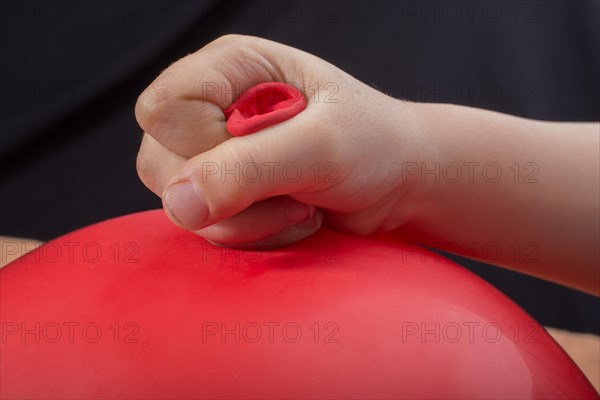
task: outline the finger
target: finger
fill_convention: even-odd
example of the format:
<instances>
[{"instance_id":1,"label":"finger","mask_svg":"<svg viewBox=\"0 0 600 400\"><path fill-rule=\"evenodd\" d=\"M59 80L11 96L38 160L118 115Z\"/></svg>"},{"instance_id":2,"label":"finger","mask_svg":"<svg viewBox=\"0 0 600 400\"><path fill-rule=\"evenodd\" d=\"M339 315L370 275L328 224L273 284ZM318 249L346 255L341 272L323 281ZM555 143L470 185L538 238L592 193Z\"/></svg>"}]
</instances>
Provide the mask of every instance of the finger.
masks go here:
<instances>
[{"instance_id":1,"label":"finger","mask_svg":"<svg viewBox=\"0 0 600 400\"><path fill-rule=\"evenodd\" d=\"M149 135L144 132L136 162L136 167L139 177L145 186L160 197L162 197L166 186L175 174L180 170L187 160L187 159L170 151Z\"/></svg>"},{"instance_id":2,"label":"finger","mask_svg":"<svg viewBox=\"0 0 600 400\"><path fill-rule=\"evenodd\" d=\"M245 210L225 220L195 232L199 235L216 244L238 248L253 249L262 249L276 247L295 242L312 234L320 228L322 220L322 213L316 207L303 204L287 196L278 196L254 204Z\"/></svg>"},{"instance_id":3,"label":"finger","mask_svg":"<svg viewBox=\"0 0 600 400\"><path fill-rule=\"evenodd\" d=\"M146 132L166 148L178 155L186 158L190 158L214 147L232 137L226 129L226 120L222 110L214 104L192 99L174 97L166 101L161 102L152 112L152 123L139 124L147 127Z\"/></svg>"},{"instance_id":4,"label":"finger","mask_svg":"<svg viewBox=\"0 0 600 400\"><path fill-rule=\"evenodd\" d=\"M321 63L322 61L311 55L284 45L258 38L234 35L228 35L218 39L196 52L176 62L161 74L140 96L136 105L136 117L141 127L166 147L180 155L189 157L202 152L230 137L225 128L225 118L222 111L229 105L244 91L255 84L265 82L284 82L293 83L304 89L308 80L303 69L296 66L300 63L307 63L313 59ZM269 60L278 60L276 65Z\"/></svg>"},{"instance_id":5,"label":"finger","mask_svg":"<svg viewBox=\"0 0 600 400\"><path fill-rule=\"evenodd\" d=\"M396 226L386 226L384 221L388 216L396 203L395 199L385 199L365 209L351 213L347 213L325 212L323 225L339 231L362 235L370 235L379 231L389 231L398 227Z\"/></svg>"},{"instance_id":6,"label":"finger","mask_svg":"<svg viewBox=\"0 0 600 400\"><path fill-rule=\"evenodd\" d=\"M328 143L327 135L321 135L318 131L322 127L310 118L309 114L301 113L292 119L249 136L235 137L219 145L213 149L188 160L172 180L163 196L163 205L174 221L189 230L201 229L230 217L244 210L256 202L273 196L322 190L327 185L314 181L310 166L328 159L328 149L334 147ZM302 130L312 131L312 136L319 146L315 146L312 141L305 140L301 134Z\"/></svg>"}]
</instances>

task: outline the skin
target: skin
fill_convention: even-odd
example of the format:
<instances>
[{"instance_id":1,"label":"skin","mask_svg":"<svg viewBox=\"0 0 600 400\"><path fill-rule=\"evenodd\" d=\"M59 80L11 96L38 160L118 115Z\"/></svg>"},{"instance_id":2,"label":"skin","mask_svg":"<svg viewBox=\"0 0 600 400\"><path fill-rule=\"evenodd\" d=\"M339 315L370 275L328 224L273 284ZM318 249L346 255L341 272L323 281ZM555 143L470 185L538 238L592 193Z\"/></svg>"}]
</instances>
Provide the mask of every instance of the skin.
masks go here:
<instances>
[{"instance_id":1,"label":"skin","mask_svg":"<svg viewBox=\"0 0 600 400\"><path fill-rule=\"evenodd\" d=\"M384 231L423 244L561 283L596 295L600 292L599 261L599 124L541 122L465 107L437 104L417 104L393 99L360 82L322 60L292 48L257 38L230 35L219 39L166 69L140 97L136 109L137 120L145 131L138 157L138 172L145 185L162 198L167 213L175 223L216 243L227 245L234 243L253 248L288 244L315 233L322 225L363 235ZM293 82L302 88L308 100L307 110L290 120L244 138L232 138L226 130L222 110L250 84L265 81ZM291 182L280 174L258 182L202 173L202 165L246 165L250 162L298 162L303 173L299 182ZM579 334L547 329L580 366L598 390L598 336ZM188 211L195 219L176 216L169 208L169 187L184 180L192 180L205 200L179 203L179 211ZM42 244L31 239L2 237L2 266ZM483 166L495 161L503 173L497 181L494 167L483 172ZM224 85L217 93L202 87L202 81ZM455 164L461 166L462 178L457 177ZM319 165L319 175L315 178L314 163ZM439 172L429 173L439 163Z\"/></svg>"},{"instance_id":2,"label":"skin","mask_svg":"<svg viewBox=\"0 0 600 400\"><path fill-rule=\"evenodd\" d=\"M43 242L32 239L20 238L5 236L0 236L0 269L13 261L42 245Z\"/></svg>"},{"instance_id":3,"label":"skin","mask_svg":"<svg viewBox=\"0 0 600 400\"><path fill-rule=\"evenodd\" d=\"M226 35L170 66L139 96L135 115L144 132L137 165L140 177L147 187L162 198L166 212L175 223L215 243L256 248L281 245L297 241L316 232L321 225L361 235L389 231L416 243L442 249L556 282L596 295L600 294L599 223L600 126L596 123L559 123L530 120L489 111L455 105L414 103L392 98L364 84L330 64L305 52L255 37ZM232 137L225 128L224 109L251 84L273 81L295 83L307 97L307 108L294 118L245 137ZM240 170L256 162L264 172L260 179L220 172ZM303 175L296 181L283 173L280 166L294 161ZM268 166L280 165L272 175L267 174Z\"/></svg>"},{"instance_id":4,"label":"skin","mask_svg":"<svg viewBox=\"0 0 600 400\"><path fill-rule=\"evenodd\" d=\"M561 346L579 367L589 380L596 390L600 392L600 337L596 335L584 333L577 333L546 327L548 332Z\"/></svg>"}]
</instances>

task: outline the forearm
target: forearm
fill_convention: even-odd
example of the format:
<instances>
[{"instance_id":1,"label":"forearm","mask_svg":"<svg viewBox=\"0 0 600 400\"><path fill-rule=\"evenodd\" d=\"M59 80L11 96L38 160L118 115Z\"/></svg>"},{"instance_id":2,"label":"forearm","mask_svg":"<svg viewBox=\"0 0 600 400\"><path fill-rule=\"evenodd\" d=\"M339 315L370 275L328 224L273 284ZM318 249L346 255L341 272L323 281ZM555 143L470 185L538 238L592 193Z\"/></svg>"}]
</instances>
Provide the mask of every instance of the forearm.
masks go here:
<instances>
[{"instance_id":1,"label":"forearm","mask_svg":"<svg viewBox=\"0 0 600 400\"><path fill-rule=\"evenodd\" d=\"M422 104L423 117L421 128L433 150L427 160L414 160L418 166L418 184L425 193L424 198L402 231L412 239L421 243L544 278L596 294L600 293L599 256L599 146L599 125L595 123L556 123L535 121L462 106ZM412 173L413 165L405 173Z\"/></svg>"}]
</instances>

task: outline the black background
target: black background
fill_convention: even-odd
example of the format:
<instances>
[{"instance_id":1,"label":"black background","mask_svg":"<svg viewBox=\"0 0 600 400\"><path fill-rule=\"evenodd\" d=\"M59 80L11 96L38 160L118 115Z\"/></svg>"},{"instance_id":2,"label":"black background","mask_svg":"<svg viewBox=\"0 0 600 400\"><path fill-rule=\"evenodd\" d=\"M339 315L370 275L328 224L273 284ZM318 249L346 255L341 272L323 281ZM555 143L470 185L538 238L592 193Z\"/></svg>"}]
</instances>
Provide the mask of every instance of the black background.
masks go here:
<instances>
[{"instance_id":1,"label":"black background","mask_svg":"<svg viewBox=\"0 0 600 400\"><path fill-rule=\"evenodd\" d=\"M48 240L85 225L119 215L160 207L160 201L139 182L135 170L135 158L142 134L132 113L138 94L170 63L226 33L239 33L260 36L308 51L334 64L363 81L391 95L418 101L449 102L474 106L531 118L561 121L600 121L600 90L598 76L600 69L600 2L516 1L451 2L385 1L316 2L126 1L119 2L99 1L1 1L0 6L0 234ZM600 332L600 300L582 293L491 266L453 257L509 295L543 324L580 331Z\"/></svg>"}]
</instances>

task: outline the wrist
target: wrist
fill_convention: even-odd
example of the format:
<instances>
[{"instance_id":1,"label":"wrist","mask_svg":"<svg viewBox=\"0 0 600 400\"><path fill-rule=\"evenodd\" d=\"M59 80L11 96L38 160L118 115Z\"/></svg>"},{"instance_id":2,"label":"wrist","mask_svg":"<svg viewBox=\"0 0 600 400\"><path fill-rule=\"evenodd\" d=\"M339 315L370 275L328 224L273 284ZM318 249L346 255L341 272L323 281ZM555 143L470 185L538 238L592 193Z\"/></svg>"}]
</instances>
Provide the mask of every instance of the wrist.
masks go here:
<instances>
[{"instance_id":1,"label":"wrist","mask_svg":"<svg viewBox=\"0 0 600 400\"><path fill-rule=\"evenodd\" d=\"M435 180L429 179L424 169L431 168L440 160L440 149L439 136L436 128L437 122L431 115L436 104L419 103L396 99L387 96L387 109L392 118L386 126L391 138L390 145L392 150L391 157L386 159L393 165L394 173L394 180L392 184L397 194L395 206L390 210L388 226L382 229L386 231L392 230L404 225L422 223L431 201L439 198L439 185Z\"/></svg>"}]
</instances>

